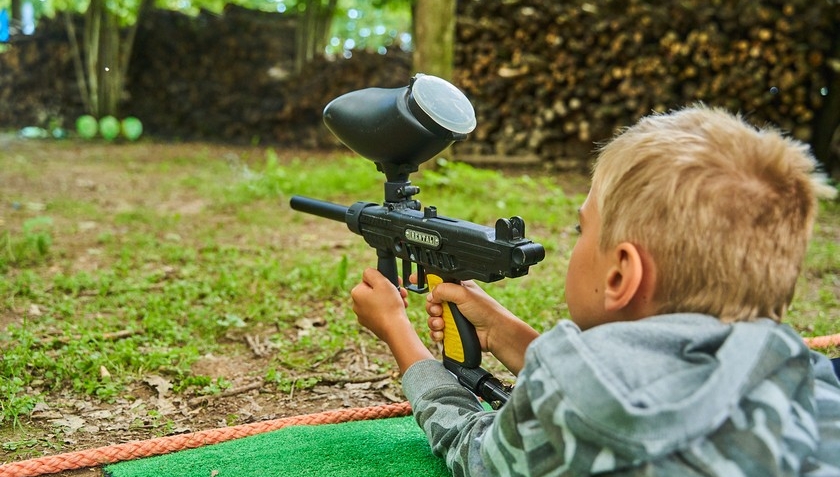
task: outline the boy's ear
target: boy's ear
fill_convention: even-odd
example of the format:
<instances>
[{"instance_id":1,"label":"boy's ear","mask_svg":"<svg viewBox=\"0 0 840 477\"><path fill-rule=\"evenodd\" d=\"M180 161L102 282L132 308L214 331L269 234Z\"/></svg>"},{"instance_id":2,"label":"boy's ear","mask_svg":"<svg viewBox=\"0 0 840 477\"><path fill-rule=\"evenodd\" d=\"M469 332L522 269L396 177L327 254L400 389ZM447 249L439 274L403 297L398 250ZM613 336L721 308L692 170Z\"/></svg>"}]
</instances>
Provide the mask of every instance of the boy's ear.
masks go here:
<instances>
[{"instance_id":1,"label":"boy's ear","mask_svg":"<svg viewBox=\"0 0 840 477\"><path fill-rule=\"evenodd\" d=\"M645 270L640 250L633 244L629 242L622 242L615 247L612 252L612 261L607 272L604 298L606 311L620 311L628 306L639 291L643 281Z\"/></svg>"}]
</instances>

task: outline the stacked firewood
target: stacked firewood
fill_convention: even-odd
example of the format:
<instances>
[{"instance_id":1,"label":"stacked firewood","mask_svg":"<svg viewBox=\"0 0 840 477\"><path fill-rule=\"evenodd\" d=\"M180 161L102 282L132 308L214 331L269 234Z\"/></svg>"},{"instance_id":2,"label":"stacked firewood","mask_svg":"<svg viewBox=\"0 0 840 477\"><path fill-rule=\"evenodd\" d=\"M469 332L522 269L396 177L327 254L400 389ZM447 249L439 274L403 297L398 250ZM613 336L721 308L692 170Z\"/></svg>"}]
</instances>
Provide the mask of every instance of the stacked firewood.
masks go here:
<instances>
[{"instance_id":1,"label":"stacked firewood","mask_svg":"<svg viewBox=\"0 0 840 477\"><path fill-rule=\"evenodd\" d=\"M465 91L476 109L478 125L473 135L453 148L459 157L506 162L525 160L567 167L585 167L595 144L652 111L663 111L700 101L740 112L757 124L769 123L813 144L828 144L840 118L840 5L837 1L789 0L681 0L458 0L454 83ZM128 74L123 114L140 117L147 134L156 137L269 143L290 147L323 147L337 144L320 121L323 107L332 99L348 91L374 86L404 87L411 73L410 53L394 50L385 55L354 51L352 59L318 59L296 74L294 19L281 14L250 11L229 5L219 16L205 12L195 16L155 9L140 24ZM57 123L69 128L83 111L62 18L41 21L36 37L15 39L0 57L0 128Z\"/></svg>"},{"instance_id":2,"label":"stacked firewood","mask_svg":"<svg viewBox=\"0 0 840 477\"><path fill-rule=\"evenodd\" d=\"M580 163L580 158L591 153L593 141L602 141L652 111L663 111L699 101L742 113L757 124L771 123L806 141L812 140L815 118L828 95L831 63L840 63L840 58L831 58L832 41L840 32L840 6L834 2L815 2L811 0L788 0L751 2L690 0L679 2L636 0L611 1L577 0L558 2L551 0L474 0L458 2L456 83L465 90L477 109L478 127L470 142L457 145L457 149L466 155L531 155L541 160Z\"/></svg>"},{"instance_id":3,"label":"stacked firewood","mask_svg":"<svg viewBox=\"0 0 840 477\"><path fill-rule=\"evenodd\" d=\"M324 108L330 101L345 93L369 87L394 88L406 86L411 78L411 55L394 48L385 55L369 52L356 52L351 59L328 60L323 58L317 59L305 67L298 80L289 82L284 92L287 99L283 108L277 112L270 123L272 129L270 138L279 138L286 143L304 147L313 147L320 148L340 145L339 141L324 127L322 117Z\"/></svg>"},{"instance_id":4,"label":"stacked firewood","mask_svg":"<svg viewBox=\"0 0 840 477\"><path fill-rule=\"evenodd\" d=\"M177 12L158 10L145 17L139 28L130 67L127 89L131 96L126 106L131 114L143 119L149 130L166 137L201 138L231 141L267 138L264 123L284 105L282 89L283 80L291 76L294 62L294 23L279 16L229 6L222 16L203 11L195 18Z\"/></svg>"}]
</instances>

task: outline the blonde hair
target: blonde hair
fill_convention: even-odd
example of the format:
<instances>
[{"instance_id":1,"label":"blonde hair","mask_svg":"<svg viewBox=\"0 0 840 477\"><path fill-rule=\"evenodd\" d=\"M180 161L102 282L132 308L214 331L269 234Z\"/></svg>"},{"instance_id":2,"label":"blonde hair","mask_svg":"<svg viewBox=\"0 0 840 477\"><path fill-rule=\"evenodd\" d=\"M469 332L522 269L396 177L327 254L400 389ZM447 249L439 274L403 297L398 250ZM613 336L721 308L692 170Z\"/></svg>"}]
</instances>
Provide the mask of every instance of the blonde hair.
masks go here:
<instances>
[{"instance_id":1,"label":"blonde hair","mask_svg":"<svg viewBox=\"0 0 840 477\"><path fill-rule=\"evenodd\" d=\"M669 113L650 115L621 133L601 149L593 173L592 187L602 221L600 247L605 250L627 240L646 250L655 262L657 279L655 297L659 313L696 312L717 316L724 322L752 320L764 316L780 321L791 300L813 226L818 195L832 196L837 191L821 182L814 173L816 163L805 145L770 129L757 129L738 116L700 105Z\"/></svg>"}]
</instances>

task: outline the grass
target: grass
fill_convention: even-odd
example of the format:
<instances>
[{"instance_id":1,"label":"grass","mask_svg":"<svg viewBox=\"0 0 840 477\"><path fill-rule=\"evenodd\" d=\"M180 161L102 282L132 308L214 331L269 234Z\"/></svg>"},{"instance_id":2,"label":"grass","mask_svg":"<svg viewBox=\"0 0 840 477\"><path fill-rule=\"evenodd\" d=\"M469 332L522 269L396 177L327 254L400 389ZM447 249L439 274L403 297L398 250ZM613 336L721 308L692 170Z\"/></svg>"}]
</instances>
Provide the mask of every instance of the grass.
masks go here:
<instances>
[{"instance_id":1,"label":"grass","mask_svg":"<svg viewBox=\"0 0 840 477\"><path fill-rule=\"evenodd\" d=\"M317 378L297 379L314 368L336 374L346 372L333 358L353 343L372 349L382 346L359 328L348 305L347 295L363 268L375 264L375 254L343 225L293 212L287 207L290 196L300 194L346 204L359 200L380 202L383 178L368 161L353 157L280 157L272 150L226 157L203 151L158 161L133 155L130 148L115 159L89 152L78 181L49 192L62 175L43 167L43 160L18 155L0 160L5 178L28 185L0 191L4 207L0 221L0 339L0 427L15 427L41 401L61 391L111 401L148 373L166 376L176 393L190 396L219 393L231 383L192 372L191 365L206 353L243 353L242 336L257 333L268 334L277 353L253 374L283 392L314 386ZM548 257L526 277L487 285L488 291L542 331L567 315L562 294L566 264L574 239L573 227L582 196L567 194L553 178L476 169L459 163L445 163L441 169L416 175L413 179L424 191L417 197L446 215L485 224L513 214L525 217L528 236L546 246ZM805 335L837 332L840 306L840 205L825 203L790 318ZM411 315L419 326L424 322L421 297L412 297ZM321 320L313 332L301 333L301 320ZM377 363L383 370L394 366L383 352ZM7 446L25 446L25 441L8 441Z\"/></svg>"},{"instance_id":2,"label":"grass","mask_svg":"<svg viewBox=\"0 0 840 477\"><path fill-rule=\"evenodd\" d=\"M195 394L218 393L230 384L191 373L190 365L203 354L228 352L239 344L239 337L258 329L273 329L278 358L260 373L281 390L315 384L312 379L291 380L289 376L337 353L350 340L371 340L360 333L346 304L347 291L359 270L350 271L348 255L371 261L365 246L348 241L349 249L336 251L305 231L312 221L291 213L286 204L293 193L346 201L361 195L374 199L381 188L380 178L370 162L344 157L325 163L296 158L281 165L274 151L268 150L262 163L212 161L200 154L161 163L140 163L140 159L122 158L132 174L157 177L152 196L125 195L138 204L114 212L101 205L95 195L73 198L57 196L44 201L35 190L30 197L3 196L4 203L13 204L13 213L6 216L0 239L0 269L6 277L0 284L2 316L12 317L0 335L0 424L15 426L43 397L64 389L105 400L113 399L149 371L167 376L176 392ZM167 196L201 201L211 221L160 206ZM293 339L297 320L314 316L325 316L326 327L299 339ZM31 180L38 175L33 161L20 159L2 170ZM307 242L301 252L282 243L286 232ZM78 269L86 259L98 262L97 270ZM348 175L335 174L337 162ZM87 234L81 246L74 239Z\"/></svg>"}]
</instances>

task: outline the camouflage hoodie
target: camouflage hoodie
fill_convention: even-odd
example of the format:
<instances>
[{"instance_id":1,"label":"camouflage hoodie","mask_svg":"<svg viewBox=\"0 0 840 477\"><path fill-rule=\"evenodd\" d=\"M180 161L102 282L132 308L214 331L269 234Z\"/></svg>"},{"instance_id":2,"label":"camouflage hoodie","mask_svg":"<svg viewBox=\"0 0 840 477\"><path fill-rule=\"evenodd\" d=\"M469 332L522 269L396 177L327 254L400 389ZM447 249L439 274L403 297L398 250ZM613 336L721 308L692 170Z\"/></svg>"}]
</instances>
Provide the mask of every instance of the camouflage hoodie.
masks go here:
<instances>
[{"instance_id":1,"label":"camouflage hoodie","mask_svg":"<svg viewBox=\"0 0 840 477\"><path fill-rule=\"evenodd\" d=\"M794 330L766 319L748 323L724 324L713 317L695 314L676 314L653 317L636 322L604 324L582 333L572 322L564 321L532 343L510 401L500 411L487 411L435 360L420 361L408 369L403 379L404 391L411 402L417 422L425 432L435 455L443 456L455 476L499 475L720 476L840 476L840 385L827 358L808 349Z\"/></svg>"}]
</instances>

